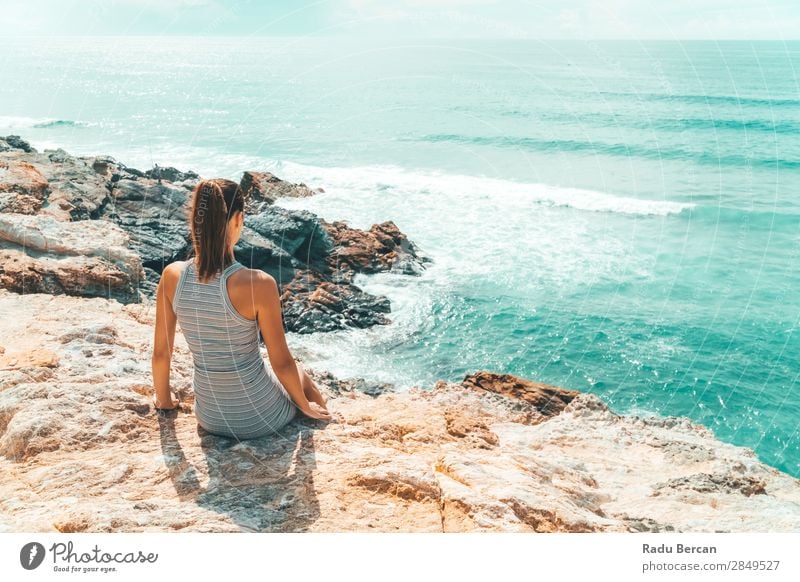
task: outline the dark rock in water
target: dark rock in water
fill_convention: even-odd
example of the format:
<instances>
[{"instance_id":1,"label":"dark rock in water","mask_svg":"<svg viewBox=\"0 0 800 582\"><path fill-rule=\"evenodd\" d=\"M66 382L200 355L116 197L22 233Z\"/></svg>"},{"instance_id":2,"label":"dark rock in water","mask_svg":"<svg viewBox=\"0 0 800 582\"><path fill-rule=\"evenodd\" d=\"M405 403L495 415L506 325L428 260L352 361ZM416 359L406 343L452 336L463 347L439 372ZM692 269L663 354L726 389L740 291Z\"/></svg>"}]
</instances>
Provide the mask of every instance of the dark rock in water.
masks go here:
<instances>
[{"instance_id":1,"label":"dark rock in water","mask_svg":"<svg viewBox=\"0 0 800 582\"><path fill-rule=\"evenodd\" d=\"M338 330L350 327L365 328L378 324L384 325L392 322L385 314L390 312L390 301L384 296L374 296L349 283L339 284L324 280L319 273L307 270L297 271L294 279L283 286L281 298L285 325L288 330L303 333Z\"/></svg>"},{"instance_id":2,"label":"dark rock in water","mask_svg":"<svg viewBox=\"0 0 800 582\"><path fill-rule=\"evenodd\" d=\"M146 177L144 172L134 168L126 166L119 162L114 169L111 178L111 182L116 182L124 178L133 179Z\"/></svg>"},{"instance_id":3,"label":"dark rock in water","mask_svg":"<svg viewBox=\"0 0 800 582\"><path fill-rule=\"evenodd\" d=\"M334 248L327 258L328 263L332 270L351 274L356 272L369 274L385 271L390 271L413 275L419 275L425 268L425 264L432 260L428 257L423 255L415 245L408 240L392 221L373 225L368 232L349 227L345 221L336 221L329 223L323 220L322 224L333 242Z\"/></svg>"},{"instance_id":4,"label":"dark rock in water","mask_svg":"<svg viewBox=\"0 0 800 582\"><path fill-rule=\"evenodd\" d=\"M12 150L20 150L27 153L34 153L37 151L30 144L19 136L15 135L10 135L5 137L0 137L0 152Z\"/></svg>"},{"instance_id":5,"label":"dark rock in water","mask_svg":"<svg viewBox=\"0 0 800 582\"><path fill-rule=\"evenodd\" d=\"M304 263L311 263L325 258L334 248L331 239L321 225L319 218L310 212L302 210L298 211L293 211L274 206L259 214L245 217L245 225L264 237L268 238L290 255Z\"/></svg>"},{"instance_id":6,"label":"dark rock in water","mask_svg":"<svg viewBox=\"0 0 800 582\"><path fill-rule=\"evenodd\" d=\"M245 171L240 182L240 188L247 198L246 213L255 214L262 212L268 206L272 205L278 197L306 197L311 196L321 191L321 189L313 190L303 183L295 184L281 179L269 172Z\"/></svg>"}]
</instances>

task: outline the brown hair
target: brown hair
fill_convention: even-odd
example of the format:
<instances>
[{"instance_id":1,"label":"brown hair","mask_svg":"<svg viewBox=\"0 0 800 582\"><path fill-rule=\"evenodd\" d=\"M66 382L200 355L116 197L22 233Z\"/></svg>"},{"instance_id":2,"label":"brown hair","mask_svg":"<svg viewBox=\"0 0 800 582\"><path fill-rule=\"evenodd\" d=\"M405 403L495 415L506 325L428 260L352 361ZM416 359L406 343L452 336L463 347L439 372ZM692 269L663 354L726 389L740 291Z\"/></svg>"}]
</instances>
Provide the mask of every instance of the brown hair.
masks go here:
<instances>
[{"instance_id":1,"label":"brown hair","mask_svg":"<svg viewBox=\"0 0 800 582\"><path fill-rule=\"evenodd\" d=\"M227 235L228 223L238 210L244 212L244 196L237 183L226 179L200 180L194 187L189 218L193 254L189 257L195 257L199 280L203 283L227 267L234 259L232 252L227 245Z\"/></svg>"}]
</instances>

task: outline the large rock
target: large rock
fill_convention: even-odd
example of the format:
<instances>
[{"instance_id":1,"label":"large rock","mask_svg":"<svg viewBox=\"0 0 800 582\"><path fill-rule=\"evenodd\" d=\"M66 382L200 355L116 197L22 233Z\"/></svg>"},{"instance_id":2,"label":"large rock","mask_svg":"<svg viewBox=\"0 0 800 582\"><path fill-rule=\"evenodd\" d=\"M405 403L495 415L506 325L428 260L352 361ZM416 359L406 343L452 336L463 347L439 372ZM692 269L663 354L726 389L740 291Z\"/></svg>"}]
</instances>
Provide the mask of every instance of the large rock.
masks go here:
<instances>
[{"instance_id":1,"label":"large rock","mask_svg":"<svg viewBox=\"0 0 800 582\"><path fill-rule=\"evenodd\" d=\"M129 240L125 232L111 222L99 221L61 222L47 216L32 216L0 214L0 287L20 293L64 293L70 295L97 296L116 299L124 303L139 301L138 283L144 276L139 256L128 248Z\"/></svg>"},{"instance_id":2,"label":"large rock","mask_svg":"<svg viewBox=\"0 0 800 582\"><path fill-rule=\"evenodd\" d=\"M246 210L247 214L258 214L273 204L276 199L282 197L307 197L323 191L319 189L313 190L303 183L295 184L281 179L269 172L245 171L240 182L240 188L244 193L247 199Z\"/></svg>"},{"instance_id":3,"label":"large rock","mask_svg":"<svg viewBox=\"0 0 800 582\"><path fill-rule=\"evenodd\" d=\"M161 416L154 414L150 360L155 313L152 304L126 305L101 299L35 294L20 296L0 290L0 337L6 338L0 368L0 531L57 532L417 531L590 532L795 532L800 530L800 481L761 463L751 451L717 441L710 430L682 418L645 418L617 415L595 396L549 386L545 391L569 401L561 411L542 406L540 386L525 380L487 372L406 392L376 391L374 397L360 392L361 383L310 370L329 400L334 422L326 424L299 417L275 435L241 442L199 430L193 411L191 355L180 331L176 335L170 384L182 400L181 409Z\"/></svg>"},{"instance_id":4,"label":"large rock","mask_svg":"<svg viewBox=\"0 0 800 582\"><path fill-rule=\"evenodd\" d=\"M188 171L184 172L173 167L162 167L155 165L157 166L142 173L145 177L159 181L164 180L174 183L181 182L197 182L201 177L196 173L192 171Z\"/></svg>"},{"instance_id":5,"label":"large rock","mask_svg":"<svg viewBox=\"0 0 800 582\"><path fill-rule=\"evenodd\" d=\"M331 223L322 220L323 226L333 242L333 249L327 256L328 263L334 271L346 274L348 280L355 272L368 274L386 271L400 272L404 274L419 275L431 261L430 257L423 255L419 250L398 228L394 222L388 221L374 225L367 231L352 228L344 221L335 221Z\"/></svg>"},{"instance_id":6,"label":"large rock","mask_svg":"<svg viewBox=\"0 0 800 582\"><path fill-rule=\"evenodd\" d=\"M79 158L70 155L60 149L53 151L44 151L52 164L40 164L43 174L49 179L51 192L42 212L57 217L66 209L70 220L86 220L98 218L104 206L110 202L110 184L104 177L96 173L91 164L91 159Z\"/></svg>"},{"instance_id":7,"label":"large rock","mask_svg":"<svg viewBox=\"0 0 800 582\"><path fill-rule=\"evenodd\" d=\"M325 230L322 226L318 217L312 213L304 210L289 210L275 206L259 214L245 216L245 225L260 235L269 239L287 253L302 263L309 264L322 260L333 251L333 243Z\"/></svg>"},{"instance_id":8,"label":"large rock","mask_svg":"<svg viewBox=\"0 0 800 582\"><path fill-rule=\"evenodd\" d=\"M263 236L253 229L245 226L242 230L241 236L234 249L234 254L237 260L249 268L258 269L265 271L274 277L279 285L292 280L295 276L296 270L303 267L303 263L290 254L270 238Z\"/></svg>"}]
</instances>

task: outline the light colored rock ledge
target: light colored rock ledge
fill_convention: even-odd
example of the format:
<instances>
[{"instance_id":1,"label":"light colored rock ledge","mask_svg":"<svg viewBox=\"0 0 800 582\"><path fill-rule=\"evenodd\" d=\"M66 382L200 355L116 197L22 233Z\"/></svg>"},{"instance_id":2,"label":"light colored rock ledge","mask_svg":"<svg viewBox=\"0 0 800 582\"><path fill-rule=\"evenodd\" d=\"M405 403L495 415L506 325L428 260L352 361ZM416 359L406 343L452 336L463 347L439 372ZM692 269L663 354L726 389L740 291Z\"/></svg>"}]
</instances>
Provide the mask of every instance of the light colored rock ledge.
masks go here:
<instances>
[{"instance_id":1,"label":"light colored rock ledge","mask_svg":"<svg viewBox=\"0 0 800 582\"><path fill-rule=\"evenodd\" d=\"M800 531L800 481L762 464L750 450L719 442L708 430L682 418L644 419L613 414L597 397L508 377L478 374L465 383L438 383L435 387L369 396L354 388L358 383L338 380L319 370L313 374L329 395L335 423L296 420L273 437L240 442L203 433L191 412L191 356L178 331L171 383L189 407L176 415L156 416L151 406L150 355L154 306L86 298L0 292L1 349L0 378L0 531L514 531L519 532L586 531Z\"/></svg>"}]
</instances>

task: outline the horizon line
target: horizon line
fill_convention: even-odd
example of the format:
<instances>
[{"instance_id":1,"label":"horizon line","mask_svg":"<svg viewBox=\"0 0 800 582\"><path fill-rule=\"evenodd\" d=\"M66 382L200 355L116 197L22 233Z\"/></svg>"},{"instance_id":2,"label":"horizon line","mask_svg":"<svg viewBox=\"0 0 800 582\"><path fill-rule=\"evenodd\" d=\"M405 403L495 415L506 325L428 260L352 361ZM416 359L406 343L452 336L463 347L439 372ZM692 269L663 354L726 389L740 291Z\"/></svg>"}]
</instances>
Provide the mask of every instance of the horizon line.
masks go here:
<instances>
[{"instance_id":1,"label":"horizon line","mask_svg":"<svg viewBox=\"0 0 800 582\"><path fill-rule=\"evenodd\" d=\"M677 38L650 37L642 38L597 37L593 38L557 37L530 37L500 36L496 37L482 36L405 36L401 35L388 37L368 36L354 37L344 34L216 34L169 33L171 34L24 34L0 35L1 40L31 38L29 39L50 38L174 38L278 38L331 39L366 40L464 40L543 41L574 42L600 42L604 41L615 42L773 42L777 43L798 42L800 38L777 39L773 38L732 38L728 37L712 38L699 38L695 37Z\"/></svg>"}]
</instances>

